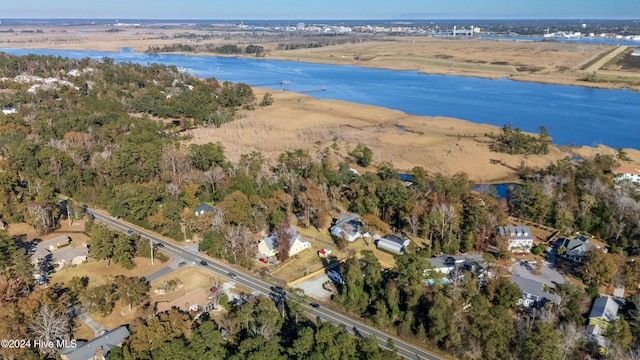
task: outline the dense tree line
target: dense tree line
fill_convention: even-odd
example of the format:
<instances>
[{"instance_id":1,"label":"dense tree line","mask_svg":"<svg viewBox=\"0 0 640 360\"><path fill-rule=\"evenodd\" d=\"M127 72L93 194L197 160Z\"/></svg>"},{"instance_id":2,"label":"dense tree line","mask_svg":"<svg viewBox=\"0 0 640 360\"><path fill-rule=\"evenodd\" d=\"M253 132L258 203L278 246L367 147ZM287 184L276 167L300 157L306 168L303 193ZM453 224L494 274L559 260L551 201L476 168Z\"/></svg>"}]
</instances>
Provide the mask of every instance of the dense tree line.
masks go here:
<instances>
[{"instance_id":1,"label":"dense tree line","mask_svg":"<svg viewBox=\"0 0 640 360\"><path fill-rule=\"evenodd\" d=\"M137 323L131 326L132 334L122 348L114 348L109 355L109 359L262 359L390 359L399 358L392 351L379 348L374 338L356 338L350 335L343 329L328 323L317 323L308 319L305 315L298 300L288 299L276 306L272 299L260 296L238 306L233 307L230 312L215 320L204 317L194 321L189 315L173 310L154 316L139 319Z\"/></svg>"},{"instance_id":2,"label":"dense tree line","mask_svg":"<svg viewBox=\"0 0 640 360\"><path fill-rule=\"evenodd\" d=\"M504 125L500 134L493 136L494 141L491 145L491 150L498 152L502 152L510 154L522 154L526 155L537 154L547 154L552 140L547 130L544 126L540 127L540 131L538 137L525 134L518 128L512 128L509 124Z\"/></svg>"},{"instance_id":3,"label":"dense tree line","mask_svg":"<svg viewBox=\"0 0 640 360\"><path fill-rule=\"evenodd\" d=\"M244 47L232 44L228 44L217 46L213 44L187 44L178 43L174 44L161 46L151 46L147 49L146 53L156 54L159 53L184 52L191 52L195 53L202 52L206 52L230 55L236 55L243 54L259 56L263 55L264 51L263 46L251 44Z\"/></svg>"}]
</instances>

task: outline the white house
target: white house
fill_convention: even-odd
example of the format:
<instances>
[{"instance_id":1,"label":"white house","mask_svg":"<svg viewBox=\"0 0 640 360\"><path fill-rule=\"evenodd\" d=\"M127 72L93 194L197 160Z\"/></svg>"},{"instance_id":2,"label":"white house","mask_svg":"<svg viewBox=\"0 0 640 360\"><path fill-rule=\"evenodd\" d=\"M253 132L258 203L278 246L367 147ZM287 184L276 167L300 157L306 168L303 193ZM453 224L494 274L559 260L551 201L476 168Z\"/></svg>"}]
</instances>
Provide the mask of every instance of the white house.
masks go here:
<instances>
[{"instance_id":1,"label":"white house","mask_svg":"<svg viewBox=\"0 0 640 360\"><path fill-rule=\"evenodd\" d=\"M617 183L621 181L630 181L637 184L640 184L640 169L632 166L620 166L622 167L612 168L611 171L614 175L614 181Z\"/></svg>"},{"instance_id":2,"label":"white house","mask_svg":"<svg viewBox=\"0 0 640 360\"><path fill-rule=\"evenodd\" d=\"M287 230L291 236L290 244L289 257L293 256L305 249L311 248L311 244L308 242L301 239L295 228L291 227ZM277 252L275 245L276 236L277 235L273 234L262 239L258 243L258 251L262 254L271 257L275 256Z\"/></svg>"},{"instance_id":3,"label":"white house","mask_svg":"<svg viewBox=\"0 0 640 360\"><path fill-rule=\"evenodd\" d=\"M350 215L343 214L340 217L330 229L331 235L336 238L343 238L350 242L352 242L359 238L364 237L372 237L368 232L360 232L364 224L360 219L360 215L355 213Z\"/></svg>"},{"instance_id":4,"label":"white house","mask_svg":"<svg viewBox=\"0 0 640 360\"><path fill-rule=\"evenodd\" d=\"M498 228L498 232L499 236L507 239L508 241L509 250L513 252L529 252L533 245L533 236L529 227L527 226L503 226Z\"/></svg>"}]
</instances>

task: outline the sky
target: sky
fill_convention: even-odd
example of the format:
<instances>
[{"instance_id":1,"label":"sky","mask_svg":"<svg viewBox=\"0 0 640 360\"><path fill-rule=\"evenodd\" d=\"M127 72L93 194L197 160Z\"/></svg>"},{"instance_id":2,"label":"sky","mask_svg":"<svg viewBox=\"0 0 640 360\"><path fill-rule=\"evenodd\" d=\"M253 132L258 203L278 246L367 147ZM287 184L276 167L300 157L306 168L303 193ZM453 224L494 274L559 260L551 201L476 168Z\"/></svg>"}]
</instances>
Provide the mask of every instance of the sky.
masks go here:
<instances>
[{"instance_id":1,"label":"sky","mask_svg":"<svg viewBox=\"0 0 640 360\"><path fill-rule=\"evenodd\" d=\"M327 19L480 19L640 19L640 0L373 0L160 0L0 0L0 19L21 18L55 18L146 19L244 19L248 20Z\"/></svg>"}]
</instances>

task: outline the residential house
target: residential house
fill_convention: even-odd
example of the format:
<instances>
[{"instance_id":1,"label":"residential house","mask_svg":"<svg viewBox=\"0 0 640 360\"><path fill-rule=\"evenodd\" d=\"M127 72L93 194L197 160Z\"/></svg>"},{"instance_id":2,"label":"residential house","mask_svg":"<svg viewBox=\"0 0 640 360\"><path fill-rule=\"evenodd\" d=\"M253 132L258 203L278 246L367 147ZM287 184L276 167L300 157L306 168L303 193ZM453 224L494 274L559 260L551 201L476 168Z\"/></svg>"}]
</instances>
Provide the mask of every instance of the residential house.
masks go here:
<instances>
[{"instance_id":1,"label":"residential house","mask_svg":"<svg viewBox=\"0 0 640 360\"><path fill-rule=\"evenodd\" d=\"M630 181L637 184L640 184L640 169L632 166L622 166L620 167L612 168L611 171L614 175L614 181L617 183L621 181Z\"/></svg>"},{"instance_id":2,"label":"residential house","mask_svg":"<svg viewBox=\"0 0 640 360\"><path fill-rule=\"evenodd\" d=\"M499 236L507 239L508 243L509 250L513 252L529 252L533 245L533 236L529 227L527 226L502 226L498 228L498 234Z\"/></svg>"},{"instance_id":3,"label":"residential house","mask_svg":"<svg viewBox=\"0 0 640 360\"><path fill-rule=\"evenodd\" d=\"M556 252L562 257L577 263L584 263L586 254L590 251L597 249L600 249L600 246L590 243L588 238L582 235L580 235L573 239L569 239L563 238L557 241L555 246L557 250L564 248L564 250Z\"/></svg>"},{"instance_id":4,"label":"residential house","mask_svg":"<svg viewBox=\"0 0 640 360\"><path fill-rule=\"evenodd\" d=\"M614 299L608 296L603 296L596 299L595 300L589 315L589 322L585 333L585 337L588 342L596 343L600 346L604 348L606 347L606 342L604 336L604 334L610 322L618 319L617 312L618 314L619 304Z\"/></svg>"},{"instance_id":5,"label":"residential house","mask_svg":"<svg viewBox=\"0 0 640 360\"><path fill-rule=\"evenodd\" d=\"M559 304L561 299L558 295L549 292L544 289L544 284L540 282L517 275L511 275L511 282L519 286L521 291L521 296L517 303L521 306L527 308L538 307L543 305L550 300L552 303Z\"/></svg>"},{"instance_id":6,"label":"residential house","mask_svg":"<svg viewBox=\"0 0 640 360\"><path fill-rule=\"evenodd\" d=\"M426 259L432 266L431 271L437 272L446 275L450 275L456 272L456 270L462 270L475 271L479 264L483 262L483 258L481 254L471 254L473 255L453 256L444 255L439 257L434 257Z\"/></svg>"},{"instance_id":7,"label":"residential house","mask_svg":"<svg viewBox=\"0 0 640 360\"><path fill-rule=\"evenodd\" d=\"M47 266L53 259L52 252L63 246L69 245L71 238L67 236L59 236L52 239L40 242L36 245L31 254L31 260L35 267L39 267L45 262Z\"/></svg>"},{"instance_id":8,"label":"residential house","mask_svg":"<svg viewBox=\"0 0 640 360\"><path fill-rule=\"evenodd\" d=\"M406 249L411 242L409 239L403 238L393 234L389 234L384 237L376 240L376 245L378 249L385 250L393 253L400 254L405 253Z\"/></svg>"},{"instance_id":9,"label":"residential house","mask_svg":"<svg viewBox=\"0 0 640 360\"><path fill-rule=\"evenodd\" d=\"M355 213L350 215L343 214L340 217L330 229L331 235L336 238L343 238L350 242L352 242L359 238L366 237L372 237L368 232L363 232L361 231L364 225L364 224L360 219L360 215Z\"/></svg>"},{"instance_id":10,"label":"residential house","mask_svg":"<svg viewBox=\"0 0 640 360\"><path fill-rule=\"evenodd\" d=\"M207 212L210 213L214 213L218 210L217 209L210 205L204 202L201 202L193 211L196 216L199 216Z\"/></svg>"},{"instance_id":11,"label":"residential house","mask_svg":"<svg viewBox=\"0 0 640 360\"><path fill-rule=\"evenodd\" d=\"M309 242L302 240L300 236L297 232L294 227L291 227L287 230L291 238L290 242L289 257L293 256L302 251L306 249L311 248L311 244ZM265 237L258 242L258 251L263 254L269 257L274 257L277 252L275 245L276 235L272 233L272 235Z\"/></svg>"},{"instance_id":12,"label":"residential house","mask_svg":"<svg viewBox=\"0 0 640 360\"><path fill-rule=\"evenodd\" d=\"M129 330L124 325L105 333L88 342L81 341L77 341L76 347L66 347L60 354L61 360L105 360L112 348L122 345L121 344L130 334Z\"/></svg>"}]
</instances>

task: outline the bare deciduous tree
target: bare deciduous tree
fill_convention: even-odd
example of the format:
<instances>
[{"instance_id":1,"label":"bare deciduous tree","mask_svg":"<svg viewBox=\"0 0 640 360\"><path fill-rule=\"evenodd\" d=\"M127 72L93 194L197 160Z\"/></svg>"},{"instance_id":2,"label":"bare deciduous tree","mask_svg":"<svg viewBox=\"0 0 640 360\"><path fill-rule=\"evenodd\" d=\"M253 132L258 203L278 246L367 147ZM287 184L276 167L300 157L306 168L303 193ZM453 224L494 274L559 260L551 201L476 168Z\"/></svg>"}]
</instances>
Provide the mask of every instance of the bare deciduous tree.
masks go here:
<instances>
[{"instance_id":1,"label":"bare deciduous tree","mask_svg":"<svg viewBox=\"0 0 640 360\"><path fill-rule=\"evenodd\" d=\"M275 230L275 235L274 246L277 252L276 256L279 261L285 261L289 258L289 254L291 246L291 241L295 235L295 231L290 225L286 218L278 224Z\"/></svg>"},{"instance_id":2,"label":"bare deciduous tree","mask_svg":"<svg viewBox=\"0 0 640 360\"><path fill-rule=\"evenodd\" d=\"M570 359L573 352L582 342L583 340L584 329L577 325L572 322L562 323L559 328L559 333L563 335L559 337L559 348L563 359Z\"/></svg>"},{"instance_id":3,"label":"bare deciduous tree","mask_svg":"<svg viewBox=\"0 0 640 360\"><path fill-rule=\"evenodd\" d=\"M249 263L250 256L253 244L250 233L246 227L241 225L237 226L228 226L227 232L228 248L227 252L231 254L235 263L245 264Z\"/></svg>"},{"instance_id":4,"label":"bare deciduous tree","mask_svg":"<svg viewBox=\"0 0 640 360\"><path fill-rule=\"evenodd\" d=\"M42 234L47 234L52 230L53 226L53 221L51 213L51 209L42 205L38 204L32 204L28 206L28 213L31 220L33 226Z\"/></svg>"},{"instance_id":5,"label":"bare deciduous tree","mask_svg":"<svg viewBox=\"0 0 640 360\"><path fill-rule=\"evenodd\" d=\"M67 311L62 310L51 304L43 303L39 308L32 319L29 325L29 329L35 336L39 340L43 343L51 343L55 344L61 340L69 341L72 331L70 317ZM55 346L51 347L40 347L39 352L54 355L58 350Z\"/></svg>"},{"instance_id":6,"label":"bare deciduous tree","mask_svg":"<svg viewBox=\"0 0 640 360\"><path fill-rule=\"evenodd\" d=\"M210 183L212 192L214 192L216 187L223 181L226 175L225 174L224 170L219 166L215 166L213 169L205 171L204 175L207 181Z\"/></svg>"}]
</instances>

